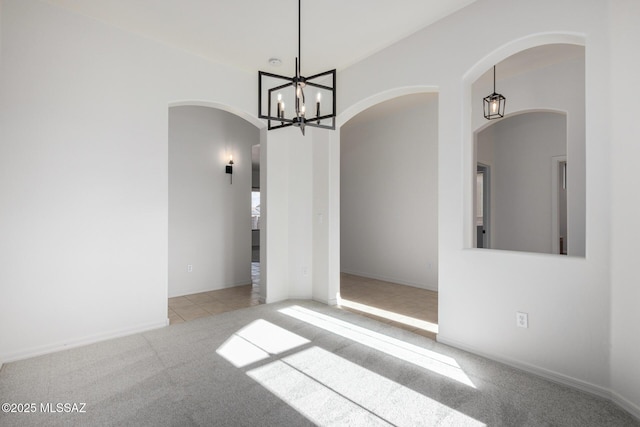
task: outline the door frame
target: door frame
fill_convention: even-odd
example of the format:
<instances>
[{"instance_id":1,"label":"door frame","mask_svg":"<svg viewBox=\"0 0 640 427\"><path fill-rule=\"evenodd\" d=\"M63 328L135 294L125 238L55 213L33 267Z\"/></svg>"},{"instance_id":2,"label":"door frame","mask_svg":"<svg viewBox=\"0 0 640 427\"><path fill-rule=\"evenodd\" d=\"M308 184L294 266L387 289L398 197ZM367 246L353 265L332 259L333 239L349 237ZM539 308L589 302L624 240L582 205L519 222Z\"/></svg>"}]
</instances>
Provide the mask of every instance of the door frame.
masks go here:
<instances>
[{"instance_id":1,"label":"door frame","mask_svg":"<svg viewBox=\"0 0 640 427\"><path fill-rule=\"evenodd\" d=\"M483 210L483 246L480 248L491 248L491 170L491 166L481 162L476 162L476 178L478 172L483 172L483 198L482 202ZM477 238L476 236L476 248L479 248ZM477 200L477 190L474 200ZM477 218L477 213L474 217ZM477 231L477 224L476 229Z\"/></svg>"},{"instance_id":2,"label":"door frame","mask_svg":"<svg viewBox=\"0 0 640 427\"><path fill-rule=\"evenodd\" d=\"M560 249L559 240L560 236L559 231L559 224L560 220L559 215L559 186L562 178L560 175L560 169L559 167L562 162L567 163L567 155L562 155L560 156L552 156L551 161L551 209L551 254L560 254Z\"/></svg>"}]
</instances>

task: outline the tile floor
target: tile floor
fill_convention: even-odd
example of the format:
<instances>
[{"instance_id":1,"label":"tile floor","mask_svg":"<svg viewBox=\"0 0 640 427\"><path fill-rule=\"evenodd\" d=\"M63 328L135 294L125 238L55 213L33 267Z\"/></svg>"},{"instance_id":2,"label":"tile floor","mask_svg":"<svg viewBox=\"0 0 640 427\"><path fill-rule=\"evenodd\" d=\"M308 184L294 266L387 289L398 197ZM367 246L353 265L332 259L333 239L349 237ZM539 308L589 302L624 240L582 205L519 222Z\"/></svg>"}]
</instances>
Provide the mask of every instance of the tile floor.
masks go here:
<instances>
[{"instance_id":1,"label":"tile floor","mask_svg":"<svg viewBox=\"0 0 640 427\"><path fill-rule=\"evenodd\" d=\"M427 322L437 328L438 314L438 293L433 291L342 273L341 278L341 299L361 304L360 309L346 306L346 301L341 308L435 339L436 334L433 328L420 327L420 321ZM259 305L259 263L252 263L252 284L172 298L168 301L168 312L171 325L242 308ZM418 321L418 327L414 321L404 322L403 319L392 315L386 317L385 312L394 313Z\"/></svg>"},{"instance_id":2,"label":"tile floor","mask_svg":"<svg viewBox=\"0 0 640 427\"><path fill-rule=\"evenodd\" d=\"M259 304L259 263L252 263L252 284L245 285L212 291L171 298L168 301L168 315L170 320L170 324L176 324L199 318L222 313Z\"/></svg>"},{"instance_id":3,"label":"tile floor","mask_svg":"<svg viewBox=\"0 0 640 427\"><path fill-rule=\"evenodd\" d=\"M203 317L222 313L259 304L257 288L251 284L241 286L171 298L169 298L168 305L168 313L171 324L181 323Z\"/></svg>"},{"instance_id":4,"label":"tile floor","mask_svg":"<svg viewBox=\"0 0 640 427\"><path fill-rule=\"evenodd\" d=\"M342 273L341 278L341 299L358 303L365 306L361 310L343 305L341 308L420 334L435 340L437 332L438 314L438 293L434 291L408 286ZM375 315L376 312L383 315Z\"/></svg>"}]
</instances>

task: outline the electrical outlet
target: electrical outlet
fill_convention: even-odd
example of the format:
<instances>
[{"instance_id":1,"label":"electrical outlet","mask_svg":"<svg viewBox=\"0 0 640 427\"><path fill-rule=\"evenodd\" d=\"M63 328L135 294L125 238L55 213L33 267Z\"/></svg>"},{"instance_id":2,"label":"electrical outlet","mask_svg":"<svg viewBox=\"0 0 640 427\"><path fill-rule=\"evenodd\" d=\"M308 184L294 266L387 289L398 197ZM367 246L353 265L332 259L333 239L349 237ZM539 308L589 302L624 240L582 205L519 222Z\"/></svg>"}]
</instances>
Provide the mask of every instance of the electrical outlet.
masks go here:
<instances>
[{"instance_id":1,"label":"electrical outlet","mask_svg":"<svg viewBox=\"0 0 640 427\"><path fill-rule=\"evenodd\" d=\"M193 267L190 263L188 266L187 264L187 272L190 273L193 271Z\"/></svg>"},{"instance_id":2,"label":"electrical outlet","mask_svg":"<svg viewBox=\"0 0 640 427\"><path fill-rule=\"evenodd\" d=\"M528 328L528 314L523 312L516 312L516 323L518 327L524 328Z\"/></svg>"}]
</instances>

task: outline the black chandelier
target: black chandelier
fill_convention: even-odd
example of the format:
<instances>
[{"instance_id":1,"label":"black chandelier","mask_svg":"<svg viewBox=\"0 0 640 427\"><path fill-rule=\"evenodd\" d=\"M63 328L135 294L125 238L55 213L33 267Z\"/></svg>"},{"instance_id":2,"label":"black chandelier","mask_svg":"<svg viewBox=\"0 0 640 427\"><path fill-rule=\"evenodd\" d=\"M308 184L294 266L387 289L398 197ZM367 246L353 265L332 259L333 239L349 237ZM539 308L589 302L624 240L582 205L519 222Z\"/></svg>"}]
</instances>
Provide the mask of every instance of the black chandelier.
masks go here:
<instances>
[{"instance_id":1,"label":"black chandelier","mask_svg":"<svg viewBox=\"0 0 640 427\"><path fill-rule=\"evenodd\" d=\"M501 118L504 116L505 107L506 99L503 95L496 93L495 88L495 64L493 70L493 93L485 97L483 100L484 117L489 120Z\"/></svg>"},{"instance_id":2,"label":"black chandelier","mask_svg":"<svg viewBox=\"0 0 640 427\"><path fill-rule=\"evenodd\" d=\"M301 0L298 0L298 55L295 62L295 72L293 77L287 77L265 72L259 70L258 95L258 114L260 118L268 120L268 130L292 126L299 127L304 136L306 126L335 130L336 104L336 69L307 77L301 76L301 54L300 49L301 19L300 6ZM315 111L307 105L305 91L309 92L315 89ZM330 111L324 111L326 105L330 106ZM292 107L287 108L287 102L291 102ZM264 94L262 88L266 88Z\"/></svg>"}]
</instances>

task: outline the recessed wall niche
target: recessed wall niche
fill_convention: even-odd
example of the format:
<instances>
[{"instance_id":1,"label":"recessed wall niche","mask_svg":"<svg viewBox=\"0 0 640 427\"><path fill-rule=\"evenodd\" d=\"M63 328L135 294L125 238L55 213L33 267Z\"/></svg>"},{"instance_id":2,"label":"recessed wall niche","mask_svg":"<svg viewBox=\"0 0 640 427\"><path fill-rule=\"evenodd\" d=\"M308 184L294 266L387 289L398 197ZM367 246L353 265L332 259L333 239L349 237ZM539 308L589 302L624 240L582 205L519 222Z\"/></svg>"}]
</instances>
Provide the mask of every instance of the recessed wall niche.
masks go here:
<instances>
[{"instance_id":1,"label":"recessed wall niche","mask_svg":"<svg viewBox=\"0 0 640 427\"><path fill-rule=\"evenodd\" d=\"M551 44L536 47L519 52L496 64L496 90L506 97L506 113L504 118L490 121L484 118L482 99L493 91L493 66L472 85L473 100L472 115L474 135L473 243L476 248L532 252L583 257L585 252L585 79L584 46L565 44Z\"/></svg>"}]
</instances>

